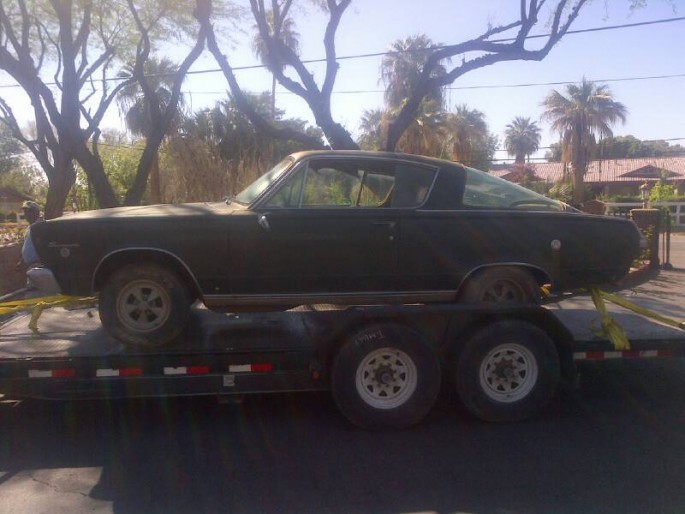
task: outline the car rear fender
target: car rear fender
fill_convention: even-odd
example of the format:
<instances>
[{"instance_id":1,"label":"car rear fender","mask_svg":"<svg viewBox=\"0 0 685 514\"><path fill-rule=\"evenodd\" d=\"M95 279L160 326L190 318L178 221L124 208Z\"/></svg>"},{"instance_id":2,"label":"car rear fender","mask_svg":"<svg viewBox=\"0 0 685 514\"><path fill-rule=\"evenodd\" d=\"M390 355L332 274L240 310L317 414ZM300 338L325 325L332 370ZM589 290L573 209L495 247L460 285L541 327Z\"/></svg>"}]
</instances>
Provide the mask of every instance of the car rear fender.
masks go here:
<instances>
[{"instance_id":1,"label":"car rear fender","mask_svg":"<svg viewBox=\"0 0 685 514\"><path fill-rule=\"evenodd\" d=\"M130 264L138 264L151 263L168 267L178 274L179 278L183 281L191 295L196 298L201 297L201 291L197 280L185 262L176 255L165 250L154 248L139 247L116 250L104 256L98 264L93 275L93 282L92 287L94 291L99 291L108 276L115 271Z\"/></svg>"}]
</instances>

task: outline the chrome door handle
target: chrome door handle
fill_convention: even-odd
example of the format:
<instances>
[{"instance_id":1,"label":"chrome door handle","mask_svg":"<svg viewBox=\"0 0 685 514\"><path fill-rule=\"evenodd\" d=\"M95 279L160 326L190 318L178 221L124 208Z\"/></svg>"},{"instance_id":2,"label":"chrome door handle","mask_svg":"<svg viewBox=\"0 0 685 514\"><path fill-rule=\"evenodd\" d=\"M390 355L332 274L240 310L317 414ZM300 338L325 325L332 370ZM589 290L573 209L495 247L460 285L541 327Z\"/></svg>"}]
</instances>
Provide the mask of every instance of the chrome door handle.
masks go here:
<instances>
[{"instance_id":1,"label":"chrome door handle","mask_svg":"<svg viewBox=\"0 0 685 514\"><path fill-rule=\"evenodd\" d=\"M270 230L270 225L267 216L263 214L259 216L258 221L259 226L263 228L265 230Z\"/></svg>"}]
</instances>

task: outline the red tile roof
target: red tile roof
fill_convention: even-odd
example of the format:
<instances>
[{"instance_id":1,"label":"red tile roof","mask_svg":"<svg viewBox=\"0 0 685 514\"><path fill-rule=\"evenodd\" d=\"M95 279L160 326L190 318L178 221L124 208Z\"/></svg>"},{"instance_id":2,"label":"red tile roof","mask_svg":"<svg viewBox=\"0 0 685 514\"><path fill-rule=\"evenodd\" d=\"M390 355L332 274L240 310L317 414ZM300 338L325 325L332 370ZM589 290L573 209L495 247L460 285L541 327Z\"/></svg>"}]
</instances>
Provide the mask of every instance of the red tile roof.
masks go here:
<instances>
[{"instance_id":1,"label":"red tile roof","mask_svg":"<svg viewBox=\"0 0 685 514\"><path fill-rule=\"evenodd\" d=\"M654 181L660 179L662 170L666 170L670 180L685 180L685 157L665 157L661 158L615 159L590 162L584 181L588 183L626 182L635 182ZM552 183L562 179L564 171L564 163L550 162L548 163L526 163L524 166L532 171L540 180ZM518 170L518 165L512 164L496 165L489 171L493 175L508 179L515 178Z\"/></svg>"}]
</instances>

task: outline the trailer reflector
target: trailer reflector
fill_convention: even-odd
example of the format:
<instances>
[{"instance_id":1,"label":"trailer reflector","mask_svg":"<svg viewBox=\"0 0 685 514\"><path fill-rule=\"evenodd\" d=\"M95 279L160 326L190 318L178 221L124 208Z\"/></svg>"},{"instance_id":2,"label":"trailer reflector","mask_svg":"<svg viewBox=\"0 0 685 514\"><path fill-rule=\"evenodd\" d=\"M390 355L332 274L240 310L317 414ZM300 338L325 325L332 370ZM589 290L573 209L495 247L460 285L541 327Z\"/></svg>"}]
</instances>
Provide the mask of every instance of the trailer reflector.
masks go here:
<instances>
[{"instance_id":1,"label":"trailer reflector","mask_svg":"<svg viewBox=\"0 0 685 514\"><path fill-rule=\"evenodd\" d=\"M76 370L73 368L61 368L63 369L43 370L28 370L28 374L29 378L72 378L76 376Z\"/></svg>"},{"instance_id":2,"label":"trailer reflector","mask_svg":"<svg viewBox=\"0 0 685 514\"><path fill-rule=\"evenodd\" d=\"M142 368L123 368L119 369L96 369L96 377L121 377L140 376L144 374Z\"/></svg>"},{"instance_id":3,"label":"trailer reflector","mask_svg":"<svg viewBox=\"0 0 685 514\"><path fill-rule=\"evenodd\" d=\"M201 375L209 373L209 366L183 366L181 367L164 367L164 375Z\"/></svg>"},{"instance_id":4,"label":"trailer reflector","mask_svg":"<svg viewBox=\"0 0 685 514\"><path fill-rule=\"evenodd\" d=\"M255 363L253 364L229 365L229 372L234 373L259 372L269 372L273 370L273 363Z\"/></svg>"},{"instance_id":5,"label":"trailer reflector","mask_svg":"<svg viewBox=\"0 0 685 514\"><path fill-rule=\"evenodd\" d=\"M573 355L575 361L585 360L596 361L600 360L621 359L649 358L660 357L671 357L674 355L672 350L645 350L643 351L628 350L624 351L598 351L576 352Z\"/></svg>"}]
</instances>

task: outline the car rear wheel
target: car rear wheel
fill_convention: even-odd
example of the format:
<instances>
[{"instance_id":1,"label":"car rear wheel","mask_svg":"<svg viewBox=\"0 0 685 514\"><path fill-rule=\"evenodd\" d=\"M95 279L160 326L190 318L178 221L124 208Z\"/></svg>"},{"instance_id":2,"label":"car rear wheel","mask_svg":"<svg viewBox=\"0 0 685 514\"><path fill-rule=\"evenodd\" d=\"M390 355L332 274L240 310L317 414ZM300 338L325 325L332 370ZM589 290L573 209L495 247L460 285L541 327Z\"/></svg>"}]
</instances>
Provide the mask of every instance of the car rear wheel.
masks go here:
<instances>
[{"instance_id":1,"label":"car rear wheel","mask_svg":"<svg viewBox=\"0 0 685 514\"><path fill-rule=\"evenodd\" d=\"M149 264L127 266L113 273L105 283L100 294L99 303L100 318L105 329L125 344L146 347L158 347L167 344L179 335L185 327L189 316L190 296L178 276L166 267Z\"/></svg>"},{"instance_id":2,"label":"car rear wheel","mask_svg":"<svg viewBox=\"0 0 685 514\"><path fill-rule=\"evenodd\" d=\"M541 296L539 286L533 276L526 269L507 266L485 269L468 278L458 295L457 302L470 304L493 303L533 304L539 302Z\"/></svg>"},{"instance_id":3,"label":"car rear wheel","mask_svg":"<svg viewBox=\"0 0 685 514\"><path fill-rule=\"evenodd\" d=\"M441 381L440 365L436 354L423 340L420 335L402 325L382 324L364 328L350 337L340 350L334 361L332 373L332 389L335 400L342 413L354 424L364 429L401 429L419 422L431 409L439 392Z\"/></svg>"}]
</instances>

